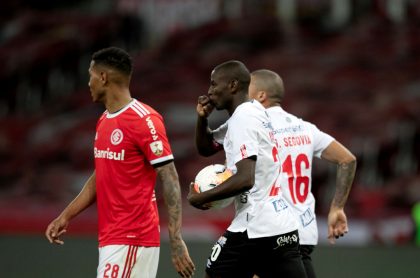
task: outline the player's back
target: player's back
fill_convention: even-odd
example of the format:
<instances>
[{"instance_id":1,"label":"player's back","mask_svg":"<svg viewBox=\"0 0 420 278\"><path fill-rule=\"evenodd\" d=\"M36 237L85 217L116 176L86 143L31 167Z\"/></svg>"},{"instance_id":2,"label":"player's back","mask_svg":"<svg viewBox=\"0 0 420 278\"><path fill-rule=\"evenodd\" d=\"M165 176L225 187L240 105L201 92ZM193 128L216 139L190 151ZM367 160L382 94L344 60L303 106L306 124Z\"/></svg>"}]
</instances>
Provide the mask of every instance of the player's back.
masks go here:
<instances>
[{"instance_id":1,"label":"player's back","mask_svg":"<svg viewBox=\"0 0 420 278\"><path fill-rule=\"evenodd\" d=\"M297 117L285 111L281 107L277 106L266 109L272 122L274 133L279 149L279 157L282 164L278 182L281 186L284 195L289 204L293 207L294 211L297 216L300 223L300 227L299 231L301 239L301 244L317 244L317 231L315 211L315 198L311 192L312 182L312 165L314 156L319 157L324 149L332 142L333 138L319 130L316 126Z\"/></svg>"}]
</instances>

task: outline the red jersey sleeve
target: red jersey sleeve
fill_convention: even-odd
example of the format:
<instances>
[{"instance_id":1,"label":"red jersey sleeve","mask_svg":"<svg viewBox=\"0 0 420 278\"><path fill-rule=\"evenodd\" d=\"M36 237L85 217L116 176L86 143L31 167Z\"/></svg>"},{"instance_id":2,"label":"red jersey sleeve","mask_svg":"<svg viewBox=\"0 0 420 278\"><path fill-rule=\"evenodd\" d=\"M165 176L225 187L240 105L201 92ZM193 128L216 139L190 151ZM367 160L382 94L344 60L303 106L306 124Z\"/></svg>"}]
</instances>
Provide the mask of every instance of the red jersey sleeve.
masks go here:
<instances>
[{"instance_id":1,"label":"red jersey sleeve","mask_svg":"<svg viewBox=\"0 0 420 278\"><path fill-rule=\"evenodd\" d=\"M167 136L162 116L158 114L150 114L143 118L138 124L135 129L136 133L133 139L145 156L151 165L155 165L164 162L173 160L173 156Z\"/></svg>"}]
</instances>

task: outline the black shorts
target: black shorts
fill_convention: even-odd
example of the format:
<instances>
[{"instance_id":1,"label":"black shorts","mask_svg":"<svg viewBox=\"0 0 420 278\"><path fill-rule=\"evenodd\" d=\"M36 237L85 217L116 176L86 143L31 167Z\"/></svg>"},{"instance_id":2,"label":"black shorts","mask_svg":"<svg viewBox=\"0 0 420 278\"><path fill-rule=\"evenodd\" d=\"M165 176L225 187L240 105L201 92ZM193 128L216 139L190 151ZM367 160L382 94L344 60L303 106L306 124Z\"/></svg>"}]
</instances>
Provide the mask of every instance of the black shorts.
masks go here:
<instances>
[{"instance_id":1,"label":"black shorts","mask_svg":"<svg viewBox=\"0 0 420 278\"><path fill-rule=\"evenodd\" d=\"M213 247L211 254L207 261L206 273L211 277L224 278L252 278L255 273L261 278L273 278L277 277L300 278L305 278L306 276L299 249L299 240L297 231L275 236L249 239L246 232L231 232L227 231L219 239Z\"/></svg>"},{"instance_id":2,"label":"black shorts","mask_svg":"<svg viewBox=\"0 0 420 278\"><path fill-rule=\"evenodd\" d=\"M315 247L314 245L300 245L300 252L302 256L302 260L305 268L306 273L308 278L316 278L316 276L313 265L311 255Z\"/></svg>"}]
</instances>

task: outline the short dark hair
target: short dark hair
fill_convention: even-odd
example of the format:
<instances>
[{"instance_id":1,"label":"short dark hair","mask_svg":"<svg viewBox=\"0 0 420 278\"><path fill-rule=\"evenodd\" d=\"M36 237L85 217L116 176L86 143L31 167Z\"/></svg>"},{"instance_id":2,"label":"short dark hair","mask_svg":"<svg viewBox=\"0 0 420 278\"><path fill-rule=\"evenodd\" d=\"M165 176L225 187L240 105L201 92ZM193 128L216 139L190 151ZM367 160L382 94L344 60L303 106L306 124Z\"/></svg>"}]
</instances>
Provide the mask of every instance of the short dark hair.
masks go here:
<instances>
[{"instance_id":1,"label":"short dark hair","mask_svg":"<svg viewBox=\"0 0 420 278\"><path fill-rule=\"evenodd\" d=\"M126 75L130 76L132 72L132 60L129 54L124 50L117 47L110 47L99 50L92 55L92 60L98 65L102 65L110 67L117 70Z\"/></svg>"},{"instance_id":2,"label":"short dark hair","mask_svg":"<svg viewBox=\"0 0 420 278\"><path fill-rule=\"evenodd\" d=\"M236 79L239 83L239 87L241 90L248 89L250 81L250 73L246 66L241 61L235 60L229 60L215 67L214 71L218 71L220 70L227 78L231 80Z\"/></svg>"}]
</instances>

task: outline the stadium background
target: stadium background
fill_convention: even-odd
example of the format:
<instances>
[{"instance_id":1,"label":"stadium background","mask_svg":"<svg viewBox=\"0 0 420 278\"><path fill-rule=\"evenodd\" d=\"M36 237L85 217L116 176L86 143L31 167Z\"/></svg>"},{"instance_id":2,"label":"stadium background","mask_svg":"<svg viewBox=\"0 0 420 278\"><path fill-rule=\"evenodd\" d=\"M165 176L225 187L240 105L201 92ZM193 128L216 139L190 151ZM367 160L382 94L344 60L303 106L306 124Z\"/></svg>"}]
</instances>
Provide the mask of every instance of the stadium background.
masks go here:
<instances>
[{"instance_id":1,"label":"stadium background","mask_svg":"<svg viewBox=\"0 0 420 278\"><path fill-rule=\"evenodd\" d=\"M223 157L205 158L197 156L193 142L196 97L207 92L210 72L214 66L228 59L242 60L250 69L267 68L277 71L284 78L286 89L285 109L314 123L350 148L358 158L358 169L353 189L346 207L350 223L350 234L333 246L327 245L325 218L333 192L335 167L315 160L313 190L317 198L320 233L320 245L313 256L319 277L420 277L420 249L415 243L416 224L412 215L413 206L420 201L420 2L413 0L171 0L135 0L49 1L18 0L0 2L0 78L2 86L0 100L0 277L93 277L97 261L95 208L91 208L72 223L64 247L50 246L43 237L45 227L79 191L93 167L92 144L96 120L103 110L102 106L91 103L87 82L87 70L91 55L95 50L112 45L123 47L133 55L135 67L131 90L134 96L158 109L164 115L183 189L184 201L188 185L197 171L207 164L222 161ZM194 209L184 202L184 234L198 269L196 277L202 276L206 258L213 242L227 226L232 215L232 208L203 212ZM167 241L165 212L161 210L163 246L158 277L176 277L169 259ZM217 113L211 117L211 124L215 126L226 118L225 113ZM163 205L158 185L158 203Z\"/></svg>"}]
</instances>

